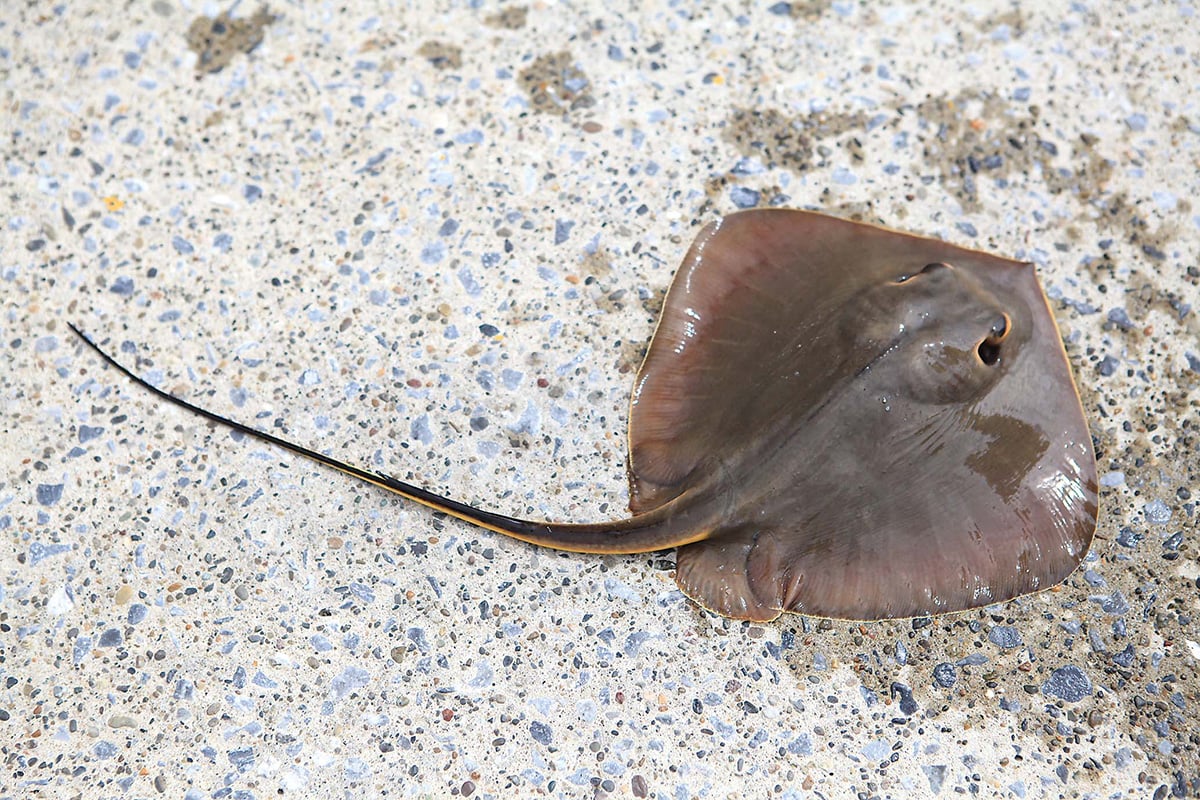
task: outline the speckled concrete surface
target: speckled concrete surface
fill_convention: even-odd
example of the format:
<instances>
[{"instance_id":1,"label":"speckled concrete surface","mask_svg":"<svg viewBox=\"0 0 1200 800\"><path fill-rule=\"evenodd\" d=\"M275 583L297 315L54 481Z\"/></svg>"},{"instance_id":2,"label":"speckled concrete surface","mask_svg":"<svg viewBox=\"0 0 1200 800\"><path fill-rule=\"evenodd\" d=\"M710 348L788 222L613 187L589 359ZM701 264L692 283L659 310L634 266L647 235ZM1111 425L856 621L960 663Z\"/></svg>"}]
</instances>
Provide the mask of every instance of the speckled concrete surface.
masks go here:
<instances>
[{"instance_id":1,"label":"speckled concrete surface","mask_svg":"<svg viewBox=\"0 0 1200 800\"><path fill-rule=\"evenodd\" d=\"M1200 491L1200 269L1200 21L1189 3L890 4L827 2L695 6L282 4L267 11L156 0L113 9L102 3L6 4L0 12L0 130L3 134L0 368L0 795L7 797L797 797L1180 797L1200 794L1197 496ZM601 558L546 552L473 529L164 406L77 345L65 323L79 323L157 385L262 427L502 512L582 521L622 515L627 393L666 286L699 224L738 207L801 206L888 224L1037 262L1076 371L1104 475L1100 535L1084 567L1059 590L943 620L856 625L789 618L758 627L700 613L673 587L670 555Z\"/></svg>"}]
</instances>

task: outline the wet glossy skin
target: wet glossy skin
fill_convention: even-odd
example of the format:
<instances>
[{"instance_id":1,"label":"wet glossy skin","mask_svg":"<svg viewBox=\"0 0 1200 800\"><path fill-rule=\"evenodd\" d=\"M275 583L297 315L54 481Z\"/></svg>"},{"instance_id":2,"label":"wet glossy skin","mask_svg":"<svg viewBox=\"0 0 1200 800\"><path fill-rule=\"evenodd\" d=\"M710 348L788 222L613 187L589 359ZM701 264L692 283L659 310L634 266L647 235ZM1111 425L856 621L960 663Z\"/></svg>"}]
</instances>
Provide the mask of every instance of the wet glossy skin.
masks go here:
<instances>
[{"instance_id":1,"label":"wet glossy skin","mask_svg":"<svg viewBox=\"0 0 1200 800\"><path fill-rule=\"evenodd\" d=\"M583 552L631 553L678 547L677 583L698 604L730 617L769 621L784 611L853 619L894 618L951 612L1007 600L1060 583L1079 565L1094 534L1097 512L1096 477L1091 442L1063 348L1032 266L922 238L800 211L758 210L732 215L700 232L675 278L633 392L629 427L631 518L614 522L574 524L525 521L470 507L399 480L355 467L194 406L147 384L91 344L128 376L179 406L475 524L539 545Z\"/></svg>"}]
</instances>

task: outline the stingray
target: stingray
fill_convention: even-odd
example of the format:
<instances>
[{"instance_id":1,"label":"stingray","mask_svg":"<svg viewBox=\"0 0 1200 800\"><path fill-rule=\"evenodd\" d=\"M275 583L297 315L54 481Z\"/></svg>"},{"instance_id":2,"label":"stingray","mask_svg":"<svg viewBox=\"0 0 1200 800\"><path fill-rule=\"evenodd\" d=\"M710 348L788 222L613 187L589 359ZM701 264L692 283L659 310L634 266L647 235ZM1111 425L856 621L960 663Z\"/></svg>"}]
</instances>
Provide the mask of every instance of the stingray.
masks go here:
<instances>
[{"instance_id":1,"label":"stingray","mask_svg":"<svg viewBox=\"0 0 1200 800\"><path fill-rule=\"evenodd\" d=\"M710 224L700 232L675 276L632 392L629 420L629 518L587 524L529 521L473 507L393 477L362 469L189 403L149 384L70 326L109 363L153 393L189 411L465 521L536 545L587 553L638 553L677 548L676 584L702 607L732 618L767 622L786 611L815 616L867 620L935 615L994 604L1059 584L1080 564L1091 542L1097 521L1097 482L1091 441L1066 355L1033 265L897 231L796 210L775 209L740 212Z\"/></svg>"}]
</instances>

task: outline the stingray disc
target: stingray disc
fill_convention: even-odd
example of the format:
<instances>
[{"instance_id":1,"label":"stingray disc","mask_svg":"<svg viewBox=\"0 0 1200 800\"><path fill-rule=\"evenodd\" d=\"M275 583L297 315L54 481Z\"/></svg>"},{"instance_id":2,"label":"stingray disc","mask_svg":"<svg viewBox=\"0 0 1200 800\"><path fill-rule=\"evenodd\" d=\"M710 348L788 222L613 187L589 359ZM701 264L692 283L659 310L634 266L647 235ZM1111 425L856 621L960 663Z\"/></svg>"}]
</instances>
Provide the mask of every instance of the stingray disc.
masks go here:
<instances>
[{"instance_id":1,"label":"stingray disc","mask_svg":"<svg viewBox=\"0 0 1200 800\"><path fill-rule=\"evenodd\" d=\"M730 216L705 228L691 247L668 293L660 321L634 388L630 422L631 508L642 514L683 498L709 509L707 539L679 547L676 581L684 592L709 609L737 618L768 620L785 611L840 618L871 619L929 615L991 604L1052 586L1066 578L1083 559L1096 526L1097 486L1092 444L1059 334L1032 265L890 230L794 210L755 210Z\"/></svg>"}]
</instances>

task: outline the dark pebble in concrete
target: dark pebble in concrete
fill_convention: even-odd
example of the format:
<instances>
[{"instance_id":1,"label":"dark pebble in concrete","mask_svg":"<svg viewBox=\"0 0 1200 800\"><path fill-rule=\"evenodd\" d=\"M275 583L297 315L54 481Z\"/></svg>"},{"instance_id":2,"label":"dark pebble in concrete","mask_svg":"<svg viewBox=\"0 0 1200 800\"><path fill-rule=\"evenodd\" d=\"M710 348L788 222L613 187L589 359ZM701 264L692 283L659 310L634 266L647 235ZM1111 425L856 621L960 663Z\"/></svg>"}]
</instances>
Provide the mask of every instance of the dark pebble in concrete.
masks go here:
<instances>
[{"instance_id":1,"label":"dark pebble in concrete","mask_svg":"<svg viewBox=\"0 0 1200 800\"><path fill-rule=\"evenodd\" d=\"M1068 665L1055 670L1050 677L1042 685L1041 689L1044 694L1062 699L1068 702L1077 702L1093 693L1092 683L1086 674L1080 669L1073 665Z\"/></svg>"},{"instance_id":2,"label":"dark pebble in concrete","mask_svg":"<svg viewBox=\"0 0 1200 800\"><path fill-rule=\"evenodd\" d=\"M943 662L936 665L933 670L933 678L936 684L943 688L949 688L955 685L957 678L957 672L953 664Z\"/></svg>"}]
</instances>

